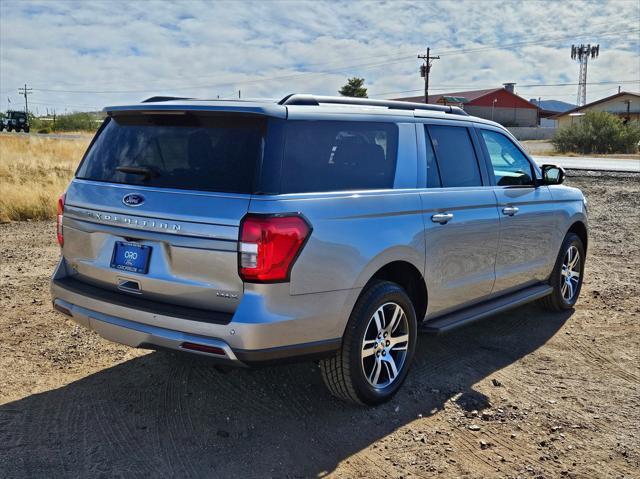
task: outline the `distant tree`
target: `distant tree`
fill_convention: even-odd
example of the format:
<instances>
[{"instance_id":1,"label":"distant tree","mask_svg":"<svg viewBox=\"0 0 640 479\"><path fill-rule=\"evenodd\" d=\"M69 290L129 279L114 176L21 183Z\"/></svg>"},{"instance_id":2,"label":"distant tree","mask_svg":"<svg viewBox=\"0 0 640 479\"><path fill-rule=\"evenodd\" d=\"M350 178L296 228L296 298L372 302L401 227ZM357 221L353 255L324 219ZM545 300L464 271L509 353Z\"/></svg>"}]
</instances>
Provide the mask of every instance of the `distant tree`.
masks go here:
<instances>
[{"instance_id":1,"label":"distant tree","mask_svg":"<svg viewBox=\"0 0 640 479\"><path fill-rule=\"evenodd\" d=\"M367 90L364 86L365 78L354 77L348 79L346 84L339 90L340 95L345 96L354 97L368 98Z\"/></svg>"}]
</instances>

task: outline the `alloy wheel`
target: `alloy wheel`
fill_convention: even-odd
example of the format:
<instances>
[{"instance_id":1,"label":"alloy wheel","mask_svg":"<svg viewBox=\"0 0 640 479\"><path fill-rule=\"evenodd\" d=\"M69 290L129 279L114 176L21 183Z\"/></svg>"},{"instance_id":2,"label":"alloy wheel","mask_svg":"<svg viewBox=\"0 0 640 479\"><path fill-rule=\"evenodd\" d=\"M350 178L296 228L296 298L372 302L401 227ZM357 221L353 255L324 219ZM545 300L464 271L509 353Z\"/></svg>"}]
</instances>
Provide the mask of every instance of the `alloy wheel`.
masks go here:
<instances>
[{"instance_id":1,"label":"alloy wheel","mask_svg":"<svg viewBox=\"0 0 640 479\"><path fill-rule=\"evenodd\" d=\"M388 302L379 307L371 317L365 331L361 351L361 361L364 374L370 385L378 389L384 388L392 384L399 376L405 363L409 344L409 324L405 312L401 306L393 302Z\"/></svg>"},{"instance_id":2,"label":"alloy wheel","mask_svg":"<svg viewBox=\"0 0 640 479\"><path fill-rule=\"evenodd\" d=\"M569 303L573 300L576 295L580 281L580 272L581 264L580 253L576 246L571 245L565 254L563 261L561 272L561 293L564 300Z\"/></svg>"}]
</instances>

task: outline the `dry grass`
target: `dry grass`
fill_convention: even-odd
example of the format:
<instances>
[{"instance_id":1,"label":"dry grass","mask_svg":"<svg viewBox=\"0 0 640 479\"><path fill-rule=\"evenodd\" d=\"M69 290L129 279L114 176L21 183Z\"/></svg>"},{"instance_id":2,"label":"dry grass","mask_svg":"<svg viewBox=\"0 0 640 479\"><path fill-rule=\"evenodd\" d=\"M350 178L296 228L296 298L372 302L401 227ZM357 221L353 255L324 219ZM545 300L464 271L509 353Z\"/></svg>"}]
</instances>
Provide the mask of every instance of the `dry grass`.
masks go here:
<instances>
[{"instance_id":1,"label":"dry grass","mask_svg":"<svg viewBox=\"0 0 640 479\"><path fill-rule=\"evenodd\" d=\"M55 217L57 197L64 191L89 143L90 137L79 139L49 139L23 135L0 135L0 222L34 219L47 219Z\"/></svg>"}]
</instances>

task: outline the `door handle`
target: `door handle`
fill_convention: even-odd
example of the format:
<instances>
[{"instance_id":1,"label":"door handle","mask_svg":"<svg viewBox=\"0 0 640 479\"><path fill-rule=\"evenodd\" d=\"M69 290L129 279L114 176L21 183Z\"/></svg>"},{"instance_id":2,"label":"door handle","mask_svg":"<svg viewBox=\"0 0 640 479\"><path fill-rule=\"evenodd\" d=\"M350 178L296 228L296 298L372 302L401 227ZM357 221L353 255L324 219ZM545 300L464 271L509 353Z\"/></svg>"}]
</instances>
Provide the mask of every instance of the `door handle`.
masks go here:
<instances>
[{"instance_id":1,"label":"door handle","mask_svg":"<svg viewBox=\"0 0 640 479\"><path fill-rule=\"evenodd\" d=\"M433 214L431 217L432 222L443 224L445 224L451 220L452 220L454 215L451 213L436 213L438 214Z\"/></svg>"},{"instance_id":2,"label":"door handle","mask_svg":"<svg viewBox=\"0 0 640 479\"><path fill-rule=\"evenodd\" d=\"M519 209L518 207L512 206L507 206L502 209L503 214L510 216L512 216L518 213Z\"/></svg>"}]
</instances>

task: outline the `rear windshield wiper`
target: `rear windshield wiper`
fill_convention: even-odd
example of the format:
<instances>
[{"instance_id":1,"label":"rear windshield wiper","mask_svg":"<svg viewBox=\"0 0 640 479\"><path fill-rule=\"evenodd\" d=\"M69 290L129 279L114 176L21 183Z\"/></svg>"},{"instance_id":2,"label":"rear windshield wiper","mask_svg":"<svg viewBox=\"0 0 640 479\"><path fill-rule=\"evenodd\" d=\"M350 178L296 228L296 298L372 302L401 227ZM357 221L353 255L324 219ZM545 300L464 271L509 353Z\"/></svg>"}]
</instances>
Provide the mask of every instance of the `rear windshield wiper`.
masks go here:
<instances>
[{"instance_id":1,"label":"rear windshield wiper","mask_svg":"<svg viewBox=\"0 0 640 479\"><path fill-rule=\"evenodd\" d=\"M129 174L139 175L144 177L144 180L147 180L155 176L158 176L158 173L152 169L147 167L117 166L116 171L124 173Z\"/></svg>"}]
</instances>

